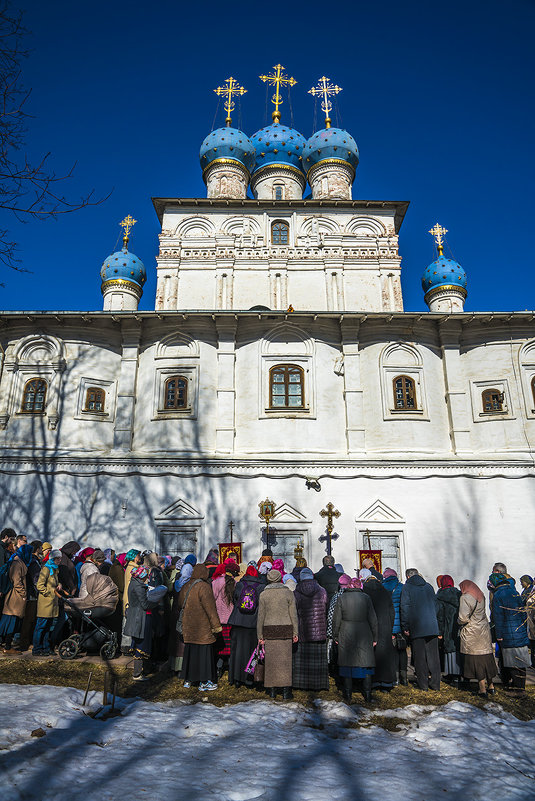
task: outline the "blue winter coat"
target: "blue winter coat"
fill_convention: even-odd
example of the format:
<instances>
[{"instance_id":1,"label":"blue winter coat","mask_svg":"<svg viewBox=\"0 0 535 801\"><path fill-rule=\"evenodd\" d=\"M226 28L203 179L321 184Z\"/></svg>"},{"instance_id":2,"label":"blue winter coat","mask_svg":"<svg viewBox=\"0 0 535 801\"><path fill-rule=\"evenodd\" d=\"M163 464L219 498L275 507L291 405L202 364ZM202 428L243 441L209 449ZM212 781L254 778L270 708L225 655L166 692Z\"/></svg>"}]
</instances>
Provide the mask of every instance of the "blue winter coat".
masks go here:
<instances>
[{"instance_id":1,"label":"blue winter coat","mask_svg":"<svg viewBox=\"0 0 535 801\"><path fill-rule=\"evenodd\" d=\"M514 648L528 645L527 620L527 613L521 609L524 605L519 593L508 584L495 588L492 600L492 615L495 628L496 639L501 641L500 645L504 648Z\"/></svg>"},{"instance_id":2,"label":"blue winter coat","mask_svg":"<svg viewBox=\"0 0 535 801\"><path fill-rule=\"evenodd\" d=\"M395 615L392 633L395 634L401 632L401 619L400 608L401 594L403 587L403 585L396 576L390 576L383 580L383 585L392 595L392 599Z\"/></svg>"},{"instance_id":3,"label":"blue winter coat","mask_svg":"<svg viewBox=\"0 0 535 801\"><path fill-rule=\"evenodd\" d=\"M402 589L400 607L402 627L404 631L409 631L411 639L422 637L438 636L439 632L435 606L435 593L431 585L424 580L420 575L415 575L408 578Z\"/></svg>"}]
</instances>

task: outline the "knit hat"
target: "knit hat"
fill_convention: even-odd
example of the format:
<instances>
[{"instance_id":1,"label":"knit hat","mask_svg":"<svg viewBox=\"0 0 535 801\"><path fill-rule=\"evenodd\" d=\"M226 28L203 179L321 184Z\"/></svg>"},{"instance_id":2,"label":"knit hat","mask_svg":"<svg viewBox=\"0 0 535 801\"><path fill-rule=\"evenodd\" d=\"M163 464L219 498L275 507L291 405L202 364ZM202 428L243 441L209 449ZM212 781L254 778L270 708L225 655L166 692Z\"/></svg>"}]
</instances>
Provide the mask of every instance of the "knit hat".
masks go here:
<instances>
[{"instance_id":1,"label":"knit hat","mask_svg":"<svg viewBox=\"0 0 535 801\"><path fill-rule=\"evenodd\" d=\"M106 558L104 553L101 549L97 549L93 552L92 556L92 560L96 562L102 563L105 562Z\"/></svg>"},{"instance_id":2,"label":"knit hat","mask_svg":"<svg viewBox=\"0 0 535 801\"><path fill-rule=\"evenodd\" d=\"M361 581L365 581L367 579L372 576L372 574L370 570L366 568L362 568L359 570L359 574L358 579L359 577Z\"/></svg>"},{"instance_id":3,"label":"knit hat","mask_svg":"<svg viewBox=\"0 0 535 801\"><path fill-rule=\"evenodd\" d=\"M314 579L314 575L311 569L307 567L301 570L299 574L299 581Z\"/></svg>"},{"instance_id":4,"label":"knit hat","mask_svg":"<svg viewBox=\"0 0 535 801\"><path fill-rule=\"evenodd\" d=\"M351 585L352 580L350 576L344 573L339 576L338 583L341 587L347 587Z\"/></svg>"},{"instance_id":5,"label":"knit hat","mask_svg":"<svg viewBox=\"0 0 535 801\"><path fill-rule=\"evenodd\" d=\"M390 568L386 568L384 572L383 573L383 578L395 577L397 578L398 577L397 573L394 569Z\"/></svg>"},{"instance_id":6,"label":"knit hat","mask_svg":"<svg viewBox=\"0 0 535 801\"><path fill-rule=\"evenodd\" d=\"M267 578L268 582L272 583L281 582L282 578L281 572L278 570L274 569L270 569L267 573Z\"/></svg>"},{"instance_id":7,"label":"knit hat","mask_svg":"<svg viewBox=\"0 0 535 801\"><path fill-rule=\"evenodd\" d=\"M44 542L42 546L42 549L43 551L48 550L52 550L52 545L48 542Z\"/></svg>"},{"instance_id":8,"label":"knit hat","mask_svg":"<svg viewBox=\"0 0 535 801\"><path fill-rule=\"evenodd\" d=\"M263 549L262 556L266 556L271 557L273 556L273 553L271 549L269 548Z\"/></svg>"}]
</instances>

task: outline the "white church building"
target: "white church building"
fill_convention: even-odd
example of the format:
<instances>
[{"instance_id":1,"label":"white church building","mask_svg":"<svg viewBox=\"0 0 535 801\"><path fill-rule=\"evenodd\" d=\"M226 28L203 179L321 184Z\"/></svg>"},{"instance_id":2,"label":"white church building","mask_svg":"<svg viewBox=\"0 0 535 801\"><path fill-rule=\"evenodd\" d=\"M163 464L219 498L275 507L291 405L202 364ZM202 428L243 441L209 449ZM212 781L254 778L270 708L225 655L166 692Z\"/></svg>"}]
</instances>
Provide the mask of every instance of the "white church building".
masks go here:
<instances>
[{"instance_id":1,"label":"white church building","mask_svg":"<svg viewBox=\"0 0 535 801\"><path fill-rule=\"evenodd\" d=\"M292 567L294 548L302 541L307 562L317 569L326 550L324 507L330 501L338 511L332 554L352 574L360 548L382 549L384 567L416 567L430 580L442 572L484 583L495 560L504 561L513 575L529 572L535 539L535 315L530 312L463 312L467 279L462 267L442 254L443 228L434 227L439 257L425 270L422 282L429 313L403 311L398 238L408 202L351 199L359 156L354 137L329 122L309 139L282 123L277 103L271 124L250 137L228 124L207 136L199 153L207 197L153 199L161 226L154 311L137 311L146 276L143 262L129 250L130 217L125 220L124 248L106 259L101 269L103 310L74 312L3 312L0 317L0 524L59 545L68 540L122 550L136 546L179 555L194 552L202 560L210 547L229 539L229 520L234 522L234 538L244 542L244 560L257 559L267 543L265 522L259 517L259 503L269 497L275 505L268 545Z\"/></svg>"}]
</instances>

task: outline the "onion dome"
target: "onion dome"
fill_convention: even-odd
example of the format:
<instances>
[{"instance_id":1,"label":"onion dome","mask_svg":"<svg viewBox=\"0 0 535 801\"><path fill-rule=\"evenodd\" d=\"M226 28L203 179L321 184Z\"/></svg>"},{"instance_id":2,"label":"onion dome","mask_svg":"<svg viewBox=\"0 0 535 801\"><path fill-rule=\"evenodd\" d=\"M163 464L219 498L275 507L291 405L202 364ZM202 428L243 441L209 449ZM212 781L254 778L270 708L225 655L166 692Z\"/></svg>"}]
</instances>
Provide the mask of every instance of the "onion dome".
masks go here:
<instances>
[{"instance_id":1,"label":"onion dome","mask_svg":"<svg viewBox=\"0 0 535 801\"><path fill-rule=\"evenodd\" d=\"M422 277L422 288L426 294L432 290L444 287L458 287L462 289L466 292L467 286L467 277L463 268L456 261L447 258L440 254L438 258L427 267Z\"/></svg>"},{"instance_id":2,"label":"onion dome","mask_svg":"<svg viewBox=\"0 0 535 801\"><path fill-rule=\"evenodd\" d=\"M303 167L307 175L311 168L322 162L340 161L351 167L355 171L359 161L359 153L357 144L353 137L346 131L339 128L328 127L313 134L306 143L303 152Z\"/></svg>"},{"instance_id":3,"label":"onion dome","mask_svg":"<svg viewBox=\"0 0 535 801\"><path fill-rule=\"evenodd\" d=\"M230 127L223 127L213 131L203 141L200 151L200 161L203 172L211 165L215 163L237 163L244 167L249 174L253 171L255 163L255 151L253 143L241 130Z\"/></svg>"},{"instance_id":4,"label":"onion dome","mask_svg":"<svg viewBox=\"0 0 535 801\"><path fill-rule=\"evenodd\" d=\"M306 140L297 130L276 122L256 132L251 138L252 143L256 151L256 161L254 172L256 173L261 169L268 166L278 166L297 170L301 175L303 171L302 156Z\"/></svg>"},{"instance_id":5,"label":"onion dome","mask_svg":"<svg viewBox=\"0 0 535 801\"><path fill-rule=\"evenodd\" d=\"M129 282L142 288L146 281L146 271L143 262L134 254L128 251L127 244L125 244L123 249L112 254L105 259L100 272L101 278L103 283L117 280Z\"/></svg>"}]
</instances>

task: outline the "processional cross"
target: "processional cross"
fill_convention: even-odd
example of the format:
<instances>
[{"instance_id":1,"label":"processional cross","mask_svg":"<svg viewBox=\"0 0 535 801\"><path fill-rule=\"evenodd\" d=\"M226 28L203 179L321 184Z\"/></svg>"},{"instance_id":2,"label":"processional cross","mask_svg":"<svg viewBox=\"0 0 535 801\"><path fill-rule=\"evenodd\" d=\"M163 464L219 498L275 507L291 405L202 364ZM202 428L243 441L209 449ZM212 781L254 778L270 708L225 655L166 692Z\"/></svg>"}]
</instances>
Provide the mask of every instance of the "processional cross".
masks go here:
<instances>
[{"instance_id":1,"label":"processional cross","mask_svg":"<svg viewBox=\"0 0 535 801\"><path fill-rule=\"evenodd\" d=\"M327 554L332 555L332 540L338 539L338 534L333 534L332 532L334 527L333 522L333 518L339 518L342 514L336 509L335 509L332 503L328 502L325 509L322 509L319 514L322 518L327 518L326 535L320 536L319 540L322 542L327 542Z\"/></svg>"},{"instance_id":2,"label":"processional cross","mask_svg":"<svg viewBox=\"0 0 535 801\"><path fill-rule=\"evenodd\" d=\"M234 96L242 96L248 91L237 82L233 77L230 77L225 80L225 86L220 86L213 90L217 95L225 97L224 104L224 108L227 113L226 122L226 126L230 127L232 121L231 114L235 107Z\"/></svg>"},{"instance_id":3,"label":"processional cross","mask_svg":"<svg viewBox=\"0 0 535 801\"><path fill-rule=\"evenodd\" d=\"M275 106L275 111L272 112L272 116L274 123L280 123L281 114L278 107L283 103L280 90L281 86L286 86L293 87L297 82L293 77L289 77L283 73L285 68L280 64L277 64L273 69L273 73L261 75L258 77L264 82L271 86L275 86L276 90L271 101Z\"/></svg>"},{"instance_id":4,"label":"processional cross","mask_svg":"<svg viewBox=\"0 0 535 801\"><path fill-rule=\"evenodd\" d=\"M320 96L323 98L321 102L321 108L324 112L326 116L325 125L327 129L331 127L331 118L329 117L329 113L332 109L332 104L328 97L335 95L337 95L343 88L331 83L330 79L323 75L319 80L318 85L307 92L315 97Z\"/></svg>"},{"instance_id":5,"label":"processional cross","mask_svg":"<svg viewBox=\"0 0 535 801\"><path fill-rule=\"evenodd\" d=\"M129 240L129 235L131 230L137 221L130 215L126 216L120 223L120 226L124 229L123 242L124 246L127 247Z\"/></svg>"},{"instance_id":6,"label":"processional cross","mask_svg":"<svg viewBox=\"0 0 535 801\"><path fill-rule=\"evenodd\" d=\"M230 539L231 545L233 542L233 536L234 524L232 520L231 520L228 525L229 530L230 534Z\"/></svg>"},{"instance_id":7,"label":"processional cross","mask_svg":"<svg viewBox=\"0 0 535 801\"><path fill-rule=\"evenodd\" d=\"M428 231L434 237L436 244L439 257L443 254L443 244L446 232L448 231L437 222L434 227Z\"/></svg>"}]
</instances>

